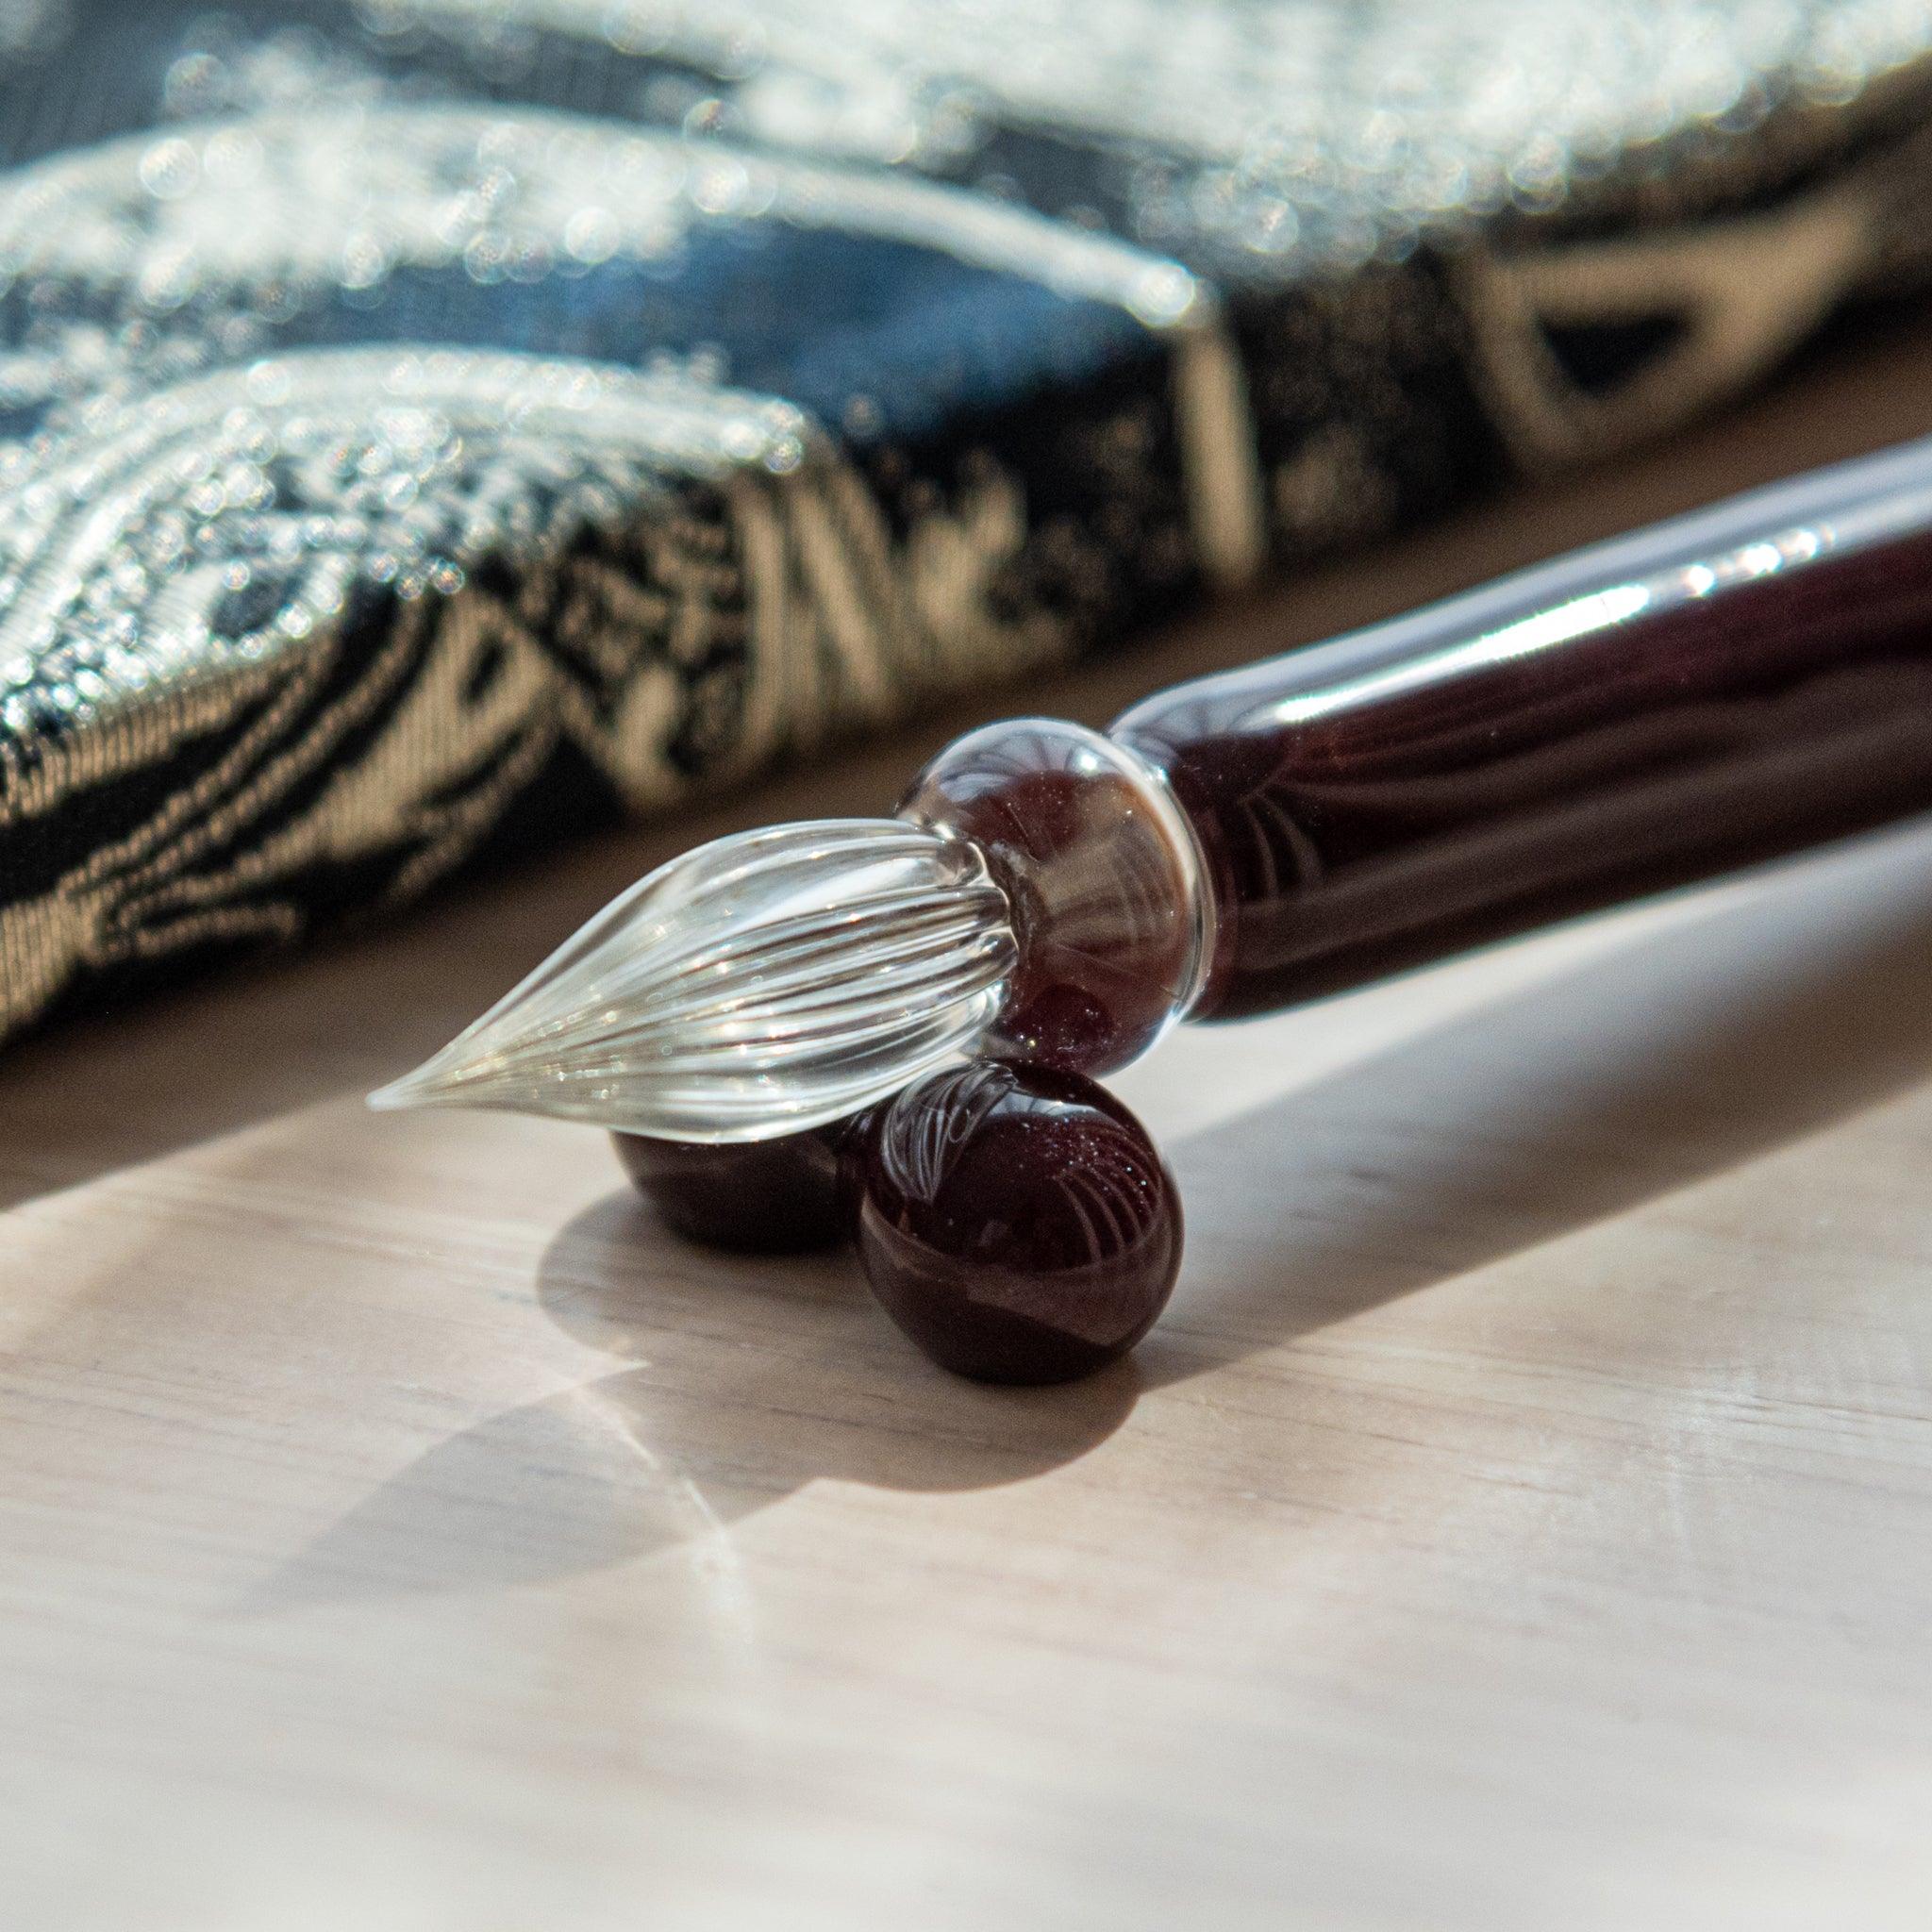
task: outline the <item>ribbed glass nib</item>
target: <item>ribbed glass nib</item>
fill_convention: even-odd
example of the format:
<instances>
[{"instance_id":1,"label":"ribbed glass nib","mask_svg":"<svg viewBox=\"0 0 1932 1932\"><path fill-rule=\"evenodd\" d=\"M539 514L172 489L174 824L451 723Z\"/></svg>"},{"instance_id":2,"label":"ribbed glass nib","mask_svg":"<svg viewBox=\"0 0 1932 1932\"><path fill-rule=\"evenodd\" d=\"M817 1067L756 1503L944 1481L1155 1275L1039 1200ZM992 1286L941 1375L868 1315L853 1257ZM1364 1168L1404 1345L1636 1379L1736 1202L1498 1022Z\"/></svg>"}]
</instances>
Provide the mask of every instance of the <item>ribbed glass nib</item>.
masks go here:
<instances>
[{"instance_id":1,"label":"ribbed glass nib","mask_svg":"<svg viewBox=\"0 0 1932 1932\"><path fill-rule=\"evenodd\" d=\"M973 1049L1001 1007L1017 952L1007 902L975 845L930 828L889 820L836 820L771 828L719 840L670 862L624 893L432 1060L370 1098L377 1108L460 1105L545 1115L676 1141L716 1142L758 1141L838 1120L892 1093L932 1068Z\"/></svg>"}]
</instances>

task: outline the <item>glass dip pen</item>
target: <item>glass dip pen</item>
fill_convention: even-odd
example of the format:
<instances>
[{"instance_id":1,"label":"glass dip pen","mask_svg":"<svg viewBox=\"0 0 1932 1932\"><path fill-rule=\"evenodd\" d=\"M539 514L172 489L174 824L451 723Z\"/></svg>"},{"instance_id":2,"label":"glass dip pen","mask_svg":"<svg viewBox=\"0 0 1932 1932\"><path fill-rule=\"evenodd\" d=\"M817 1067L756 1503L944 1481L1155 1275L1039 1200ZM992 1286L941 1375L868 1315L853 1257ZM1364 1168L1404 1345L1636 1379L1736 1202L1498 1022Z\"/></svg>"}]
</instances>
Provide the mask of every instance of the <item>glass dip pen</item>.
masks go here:
<instances>
[{"instance_id":1,"label":"glass dip pen","mask_svg":"<svg viewBox=\"0 0 1932 1932\"><path fill-rule=\"evenodd\" d=\"M1272 1012L1575 913L1713 874L1932 806L1932 441L1839 465L1556 560L1403 617L1154 695L1102 732L1028 718L971 731L935 758L891 818L791 824L725 838L673 860L625 893L432 1060L372 1097L376 1107L474 1106L548 1115L683 1143L749 1143L816 1128L875 1106L935 1070L976 1056L1103 1075L1147 1053L1173 1024Z\"/></svg>"}]
</instances>

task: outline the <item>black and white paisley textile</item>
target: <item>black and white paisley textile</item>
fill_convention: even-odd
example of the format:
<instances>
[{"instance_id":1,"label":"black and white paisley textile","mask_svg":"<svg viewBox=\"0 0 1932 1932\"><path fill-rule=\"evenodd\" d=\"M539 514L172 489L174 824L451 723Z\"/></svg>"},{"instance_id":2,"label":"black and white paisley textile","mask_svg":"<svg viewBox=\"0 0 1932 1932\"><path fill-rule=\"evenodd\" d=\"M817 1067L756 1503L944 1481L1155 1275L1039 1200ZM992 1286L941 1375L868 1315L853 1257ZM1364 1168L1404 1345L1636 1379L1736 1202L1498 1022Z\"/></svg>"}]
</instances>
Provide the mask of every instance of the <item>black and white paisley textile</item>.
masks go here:
<instances>
[{"instance_id":1,"label":"black and white paisley textile","mask_svg":"<svg viewBox=\"0 0 1932 1932\"><path fill-rule=\"evenodd\" d=\"M0 1033L412 894L492 851L674 801L958 688L985 687L1107 644L1163 612L1524 473L1590 458L1748 385L1851 305L1913 289L1928 268L1932 15L1895 0L0 0Z\"/></svg>"}]
</instances>

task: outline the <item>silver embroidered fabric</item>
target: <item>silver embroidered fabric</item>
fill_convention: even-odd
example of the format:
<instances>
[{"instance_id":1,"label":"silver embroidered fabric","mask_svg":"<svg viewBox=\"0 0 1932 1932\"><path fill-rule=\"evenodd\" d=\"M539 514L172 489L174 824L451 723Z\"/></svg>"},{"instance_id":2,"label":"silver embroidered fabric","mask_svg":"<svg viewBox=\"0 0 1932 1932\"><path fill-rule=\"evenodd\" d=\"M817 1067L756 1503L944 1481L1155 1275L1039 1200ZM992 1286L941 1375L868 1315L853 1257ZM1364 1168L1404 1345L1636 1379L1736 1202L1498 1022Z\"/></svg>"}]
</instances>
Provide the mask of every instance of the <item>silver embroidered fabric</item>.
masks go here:
<instances>
[{"instance_id":1,"label":"silver embroidered fabric","mask_svg":"<svg viewBox=\"0 0 1932 1932\"><path fill-rule=\"evenodd\" d=\"M1096 0L1056 8L1032 0L318 0L209 10L162 0L0 0L0 1032L408 896L503 844L652 808L961 687L986 688L1115 640L1154 616L1527 471L1588 459L1752 383L1852 304L1913 289L1924 272L1932 15L1899 0Z\"/></svg>"}]
</instances>

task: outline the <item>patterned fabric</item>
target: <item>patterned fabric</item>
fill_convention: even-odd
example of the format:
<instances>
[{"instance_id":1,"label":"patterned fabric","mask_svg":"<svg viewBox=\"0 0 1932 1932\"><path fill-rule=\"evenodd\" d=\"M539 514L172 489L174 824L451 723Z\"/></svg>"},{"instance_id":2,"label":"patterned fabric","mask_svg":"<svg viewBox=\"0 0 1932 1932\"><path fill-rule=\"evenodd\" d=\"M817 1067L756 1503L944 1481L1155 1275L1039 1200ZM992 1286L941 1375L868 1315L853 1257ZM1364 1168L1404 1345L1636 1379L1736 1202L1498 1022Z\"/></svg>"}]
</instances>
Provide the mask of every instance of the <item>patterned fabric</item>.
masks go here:
<instances>
[{"instance_id":1,"label":"patterned fabric","mask_svg":"<svg viewBox=\"0 0 1932 1932\"><path fill-rule=\"evenodd\" d=\"M653 809L960 687L983 688L1110 642L1192 600L1498 483L1650 434L1757 377L1849 303L1914 287L1927 271L1932 16L1894 0L304 0L208 10L200 0L0 0L0 1032L396 900L505 845Z\"/></svg>"}]
</instances>

